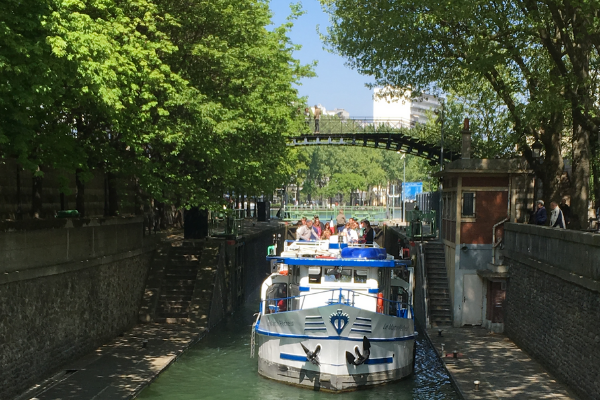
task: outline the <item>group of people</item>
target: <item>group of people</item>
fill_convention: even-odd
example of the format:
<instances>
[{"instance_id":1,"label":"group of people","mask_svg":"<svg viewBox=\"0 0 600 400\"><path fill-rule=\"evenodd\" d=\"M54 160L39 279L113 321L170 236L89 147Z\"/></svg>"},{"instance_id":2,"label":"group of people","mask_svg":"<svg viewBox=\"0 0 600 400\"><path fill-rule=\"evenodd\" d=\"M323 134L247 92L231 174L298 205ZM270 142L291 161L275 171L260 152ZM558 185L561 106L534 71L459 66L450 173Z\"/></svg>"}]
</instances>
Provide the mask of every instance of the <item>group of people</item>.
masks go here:
<instances>
[{"instance_id":1,"label":"group of people","mask_svg":"<svg viewBox=\"0 0 600 400\"><path fill-rule=\"evenodd\" d=\"M549 226L555 228L566 229L570 221L570 206L567 204L565 199L562 199L560 206L557 202L553 201L550 204L551 211L550 216ZM543 200L538 200L536 204L536 208L532 215L530 223L538 225L547 225L548 216Z\"/></svg>"},{"instance_id":2,"label":"group of people","mask_svg":"<svg viewBox=\"0 0 600 400\"><path fill-rule=\"evenodd\" d=\"M324 224L320 221L319 216L315 215L313 220L309 220L304 216L297 224L296 239L309 241L318 240L330 240L331 236L336 234L336 232L344 238L344 242L349 243L356 243L373 244L374 238L374 231L368 220L364 220L359 223L353 218L349 218L347 223L343 214L341 219L339 215L336 220L337 224L334 224L333 220Z\"/></svg>"},{"instance_id":3,"label":"group of people","mask_svg":"<svg viewBox=\"0 0 600 400\"><path fill-rule=\"evenodd\" d=\"M322 113L321 109L316 105L314 107L314 118L315 124L314 133L319 135L320 131L319 133L320 125L319 127L321 113ZM310 126L311 115L310 108L306 107L304 113L306 125Z\"/></svg>"}]
</instances>

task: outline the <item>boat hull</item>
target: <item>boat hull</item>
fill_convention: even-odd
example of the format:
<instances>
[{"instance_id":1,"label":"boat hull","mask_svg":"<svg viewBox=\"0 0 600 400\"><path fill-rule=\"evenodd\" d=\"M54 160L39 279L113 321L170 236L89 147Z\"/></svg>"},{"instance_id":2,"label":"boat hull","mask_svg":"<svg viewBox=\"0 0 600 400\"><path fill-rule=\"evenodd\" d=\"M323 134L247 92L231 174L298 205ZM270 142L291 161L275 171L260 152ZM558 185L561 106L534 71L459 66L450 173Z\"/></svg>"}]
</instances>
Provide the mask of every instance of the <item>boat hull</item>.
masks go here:
<instances>
[{"instance_id":1,"label":"boat hull","mask_svg":"<svg viewBox=\"0 0 600 400\"><path fill-rule=\"evenodd\" d=\"M309 387L316 390L339 391L354 390L364 386L382 384L401 379L412 374L414 362L414 320L409 318L401 318L368 311L345 305L336 304L318 308L273 314L263 315L256 327L258 350L258 371L262 376L294 385ZM357 351L364 355L364 337L367 337L370 347L368 360L360 365L350 364L347 359L346 351L357 357ZM302 345L312 351L320 346L319 359L320 365L316 365L308 361Z\"/></svg>"}]
</instances>

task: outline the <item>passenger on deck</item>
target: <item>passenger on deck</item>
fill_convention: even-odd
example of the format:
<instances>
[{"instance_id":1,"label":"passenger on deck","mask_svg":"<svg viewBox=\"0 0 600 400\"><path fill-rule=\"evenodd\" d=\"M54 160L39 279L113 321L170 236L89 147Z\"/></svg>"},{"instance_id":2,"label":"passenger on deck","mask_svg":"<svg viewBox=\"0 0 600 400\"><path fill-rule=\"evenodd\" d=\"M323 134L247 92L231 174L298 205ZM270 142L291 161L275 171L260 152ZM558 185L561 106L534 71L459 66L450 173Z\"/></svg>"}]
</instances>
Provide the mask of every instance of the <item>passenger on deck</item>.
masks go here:
<instances>
[{"instance_id":1,"label":"passenger on deck","mask_svg":"<svg viewBox=\"0 0 600 400\"><path fill-rule=\"evenodd\" d=\"M311 240L312 232L312 222L309 222L311 226L309 228L308 224L304 225L300 225L297 229L296 234L296 240Z\"/></svg>"},{"instance_id":2,"label":"passenger on deck","mask_svg":"<svg viewBox=\"0 0 600 400\"><path fill-rule=\"evenodd\" d=\"M323 231L321 235L321 240L329 240L332 234L330 228L330 224L329 222L325 224L325 228Z\"/></svg>"},{"instance_id":3,"label":"passenger on deck","mask_svg":"<svg viewBox=\"0 0 600 400\"><path fill-rule=\"evenodd\" d=\"M362 222L365 228L363 236L364 243L367 244L373 244L374 240L374 231L371 226L369 221L367 220L363 220Z\"/></svg>"},{"instance_id":4,"label":"passenger on deck","mask_svg":"<svg viewBox=\"0 0 600 400\"><path fill-rule=\"evenodd\" d=\"M343 237L344 235L345 242L351 244L358 243L358 235L356 231L356 223L352 224L353 223L348 223L342 233Z\"/></svg>"},{"instance_id":5,"label":"passenger on deck","mask_svg":"<svg viewBox=\"0 0 600 400\"><path fill-rule=\"evenodd\" d=\"M319 238L321 237L324 226L322 222L320 222L318 214L314 216L313 225L313 229L316 233Z\"/></svg>"},{"instance_id":6,"label":"passenger on deck","mask_svg":"<svg viewBox=\"0 0 600 400\"><path fill-rule=\"evenodd\" d=\"M287 291L285 287L285 285L279 295L280 297L280 299L277 304L278 310L278 312L287 311L287 298Z\"/></svg>"},{"instance_id":7,"label":"passenger on deck","mask_svg":"<svg viewBox=\"0 0 600 400\"><path fill-rule=\"evenodd\" d=\"M338 231L342 231L344 227L346 224L346 219L344 215L344 212L341 208L336 219Z\"/></svg>"}]
</instances>

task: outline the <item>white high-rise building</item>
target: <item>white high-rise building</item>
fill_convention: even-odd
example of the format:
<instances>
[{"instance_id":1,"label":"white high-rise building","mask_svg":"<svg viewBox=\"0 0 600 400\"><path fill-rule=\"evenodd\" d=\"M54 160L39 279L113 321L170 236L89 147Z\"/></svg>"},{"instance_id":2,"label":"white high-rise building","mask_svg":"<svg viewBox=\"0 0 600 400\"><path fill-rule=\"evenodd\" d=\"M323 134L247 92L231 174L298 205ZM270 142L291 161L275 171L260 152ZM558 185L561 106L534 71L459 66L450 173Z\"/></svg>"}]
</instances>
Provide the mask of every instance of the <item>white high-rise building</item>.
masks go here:
<instances>
[{"instance_id":1,"label":"white high-rise building","mask_svg":"<svg viewBox=\"0 0 600 400\"><path fill-rule=\"evenodd\" d=\"M391 120L398 121L402 127L412 127L418 123L425 123L427 119L426 112L435 110L441 107L439 100L435 96L426 94L416 99L410 99L410 91L404 98L386 96L381 98L377 95L382 92L382 88L376 88L375 91L373 106L373 117L377 120Z\"/></svg>"}]
</instances>

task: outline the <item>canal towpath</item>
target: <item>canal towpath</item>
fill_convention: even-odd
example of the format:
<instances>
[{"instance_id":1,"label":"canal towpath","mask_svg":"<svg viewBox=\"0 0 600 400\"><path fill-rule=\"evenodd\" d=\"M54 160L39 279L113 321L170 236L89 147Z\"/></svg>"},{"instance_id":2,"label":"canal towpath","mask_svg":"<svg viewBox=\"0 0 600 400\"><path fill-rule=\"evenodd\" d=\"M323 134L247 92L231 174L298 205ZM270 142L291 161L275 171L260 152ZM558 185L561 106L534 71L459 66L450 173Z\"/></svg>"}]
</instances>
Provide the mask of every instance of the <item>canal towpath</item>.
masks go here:
<instances>
[{"instance_id":1,"label":"canal towpath","mask_svg":"<svg viewBox=\"0 0 600 400\"><path fill-rule=\"evenodd\" d=\"M540 363L533 359L504 334L491 332L483 327L445 327L427 329L427 336L444 364L454 385L465 400L512 399L525 399L529 400L540 399L575 400L580 399L567 386L553 378ZM479 388L475 386L474 381L479 381ZM456 350L457 358L453 357Z\"/></svg>"}]
</instances>

